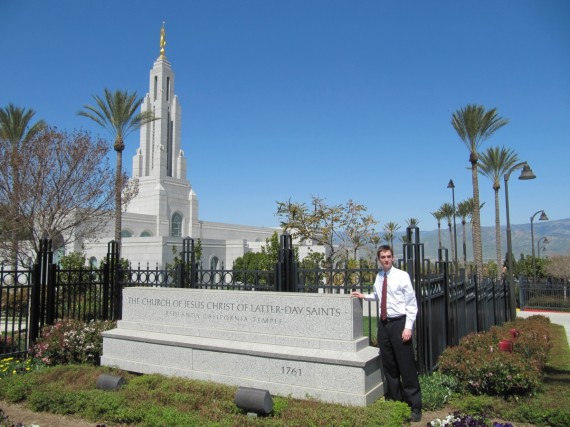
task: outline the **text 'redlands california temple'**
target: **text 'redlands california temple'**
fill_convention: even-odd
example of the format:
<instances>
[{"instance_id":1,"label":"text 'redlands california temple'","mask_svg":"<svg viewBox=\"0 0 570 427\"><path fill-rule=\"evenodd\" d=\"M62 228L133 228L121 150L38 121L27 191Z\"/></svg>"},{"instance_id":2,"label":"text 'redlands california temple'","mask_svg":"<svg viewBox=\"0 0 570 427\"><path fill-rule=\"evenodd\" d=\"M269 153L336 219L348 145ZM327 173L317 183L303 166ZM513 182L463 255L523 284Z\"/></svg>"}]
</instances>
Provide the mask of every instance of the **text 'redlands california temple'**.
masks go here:
<instances>
[{"instance_id":1,"label":"text 'redlands california temple'","mask_svg":"<svg viewBox=\"0 0 570 427\"><path fill-rule=\"evenodd\" d=\"M173 247L181 252L183 236L201 240L203 250L202 261L206 267L220 268L221 263L231 269L234 260L248 252L258 252L272 234L279 229L209 222L199 219L199 208L198 197L187 178L187 163L181 145L181 106L174 92L175 78L171 65L165 55L165 34L163 26L160 41L160 54L154 63L150 73L149 91L146 95L141 106L142 111L152 111L157 119L140 128L140 143L133 160L132 176L139 179L139 193L129 204L122 220L122 243L121 256L135 264L140 262L143 267L148 263L161 266L173 259ZM109 223L105 235L100 236L96 242L76 242L68 251L81 251L83 247L88 258L97 263L107 254L108 241L113 240L113 224ZM301 247L300 257L305 256L308 247ZM321 252L324 248L312 246L311 250Z\"/></svg>"}]
</instances>

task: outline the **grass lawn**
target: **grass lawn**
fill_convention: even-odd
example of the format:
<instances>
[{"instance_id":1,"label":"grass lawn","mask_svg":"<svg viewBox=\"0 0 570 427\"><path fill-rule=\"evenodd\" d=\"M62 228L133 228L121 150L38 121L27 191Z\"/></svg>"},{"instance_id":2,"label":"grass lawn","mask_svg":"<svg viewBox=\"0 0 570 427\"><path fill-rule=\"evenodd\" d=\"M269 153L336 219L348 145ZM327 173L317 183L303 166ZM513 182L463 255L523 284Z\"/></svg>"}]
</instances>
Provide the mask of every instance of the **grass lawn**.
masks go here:
<instances>
[{"instance_id":1,"label":"grass lawn","mask_svg":"<svg viewBox=\"0 0 570 427\"><path fill-rule=\"evenodd\" d=\"M107 368L82 365L63 365L35 370L23 375L8 375L0 379L0 401L22 404L36 412L42 411L66 415L71 414L107 427L124 425L139 426L367 426L395 427L408 425L409 408L405 404L398 402L387 402L382 399L367 407L361 408L274 396L274 411L269 417L251 418L238 409L233 402L236 387L179 378L170 378L158 375L139 375ZM549 355L542 391L535 396L506 400L499 397L479 396L454 396L445 403L446 408L469 414L484 413L487 418L493 418L541 426L561 427L570 425L570 352L563 327L550 324L553 347ZM128 383L117 391L103 391L96 388L96 379L104 372L125 377ZM423 427L431 420L424 416Z\"/></svg>"}]
</instances>

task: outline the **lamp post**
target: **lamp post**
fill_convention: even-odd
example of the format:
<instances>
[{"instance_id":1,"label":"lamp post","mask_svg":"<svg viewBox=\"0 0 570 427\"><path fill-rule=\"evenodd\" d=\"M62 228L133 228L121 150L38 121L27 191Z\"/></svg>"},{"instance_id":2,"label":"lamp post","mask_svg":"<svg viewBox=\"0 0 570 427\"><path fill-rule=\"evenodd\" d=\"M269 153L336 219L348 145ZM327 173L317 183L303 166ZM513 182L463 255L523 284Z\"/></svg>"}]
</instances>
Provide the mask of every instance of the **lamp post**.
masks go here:
<instances>
[{"instance_id":1,"label":"lamp post","mask_svg":"<svg viewBox=\"0 0 570 427\"><path fill-rule=\"evenodd\" d=\"M508 181L510 176L513 171L522 167L521 175L519 177L520 180L527 180L536 178L530 167L526 161L516 164L508 170L504 176L505 190L506 222L507 220L507 252L508 272L507 270L509 287L509 308L510 320L514 320L516 317L516 302L514 284L513 278L512 253L511 228L510 227L509 201L508 196Z\"/></svg>"},{"instance_id":2,"label":"lamp post","mask_svg":"<svg viewBox=\"0 0 570 427\"><path fill-rule=\"evenodd\" d=\"M541 213L539 220L543 221L548 220L548 216L546 214L544 210L540 210L536 212L530 217L531 233L531 237L532 259L532 266L533 280L533 284L536 284L536 277L535 258L534 243L533 222L534 218L540 213Z\"/></svg>"},{"instance_id":3,"label":"lamp post","mask_svg":"<svg viewBox=\"0 0 570 427\"><path fill-rule=\"evenodd\" d=\"M452 179L450 179L447 188L451 188L452 190L453 213L454 235L454 246L455 248L454 253L454 257L455 271L457 275L458 266L457 251L458 253L457 243L456 222L456 208L454 192L455 185Z\"/></svg>"},{"instance_id":4,"label":"lamp post","mask_svg":"<svg viewBox=\"0 0 570 427\"><path fill-rule=\"evenodd\" d=\"M540 250L541 240L543 244L548 244L549 242L547 237L545 236L540 238L539 238L537 242L537 258L540 259Z\"/></svg>"}]
</instances>

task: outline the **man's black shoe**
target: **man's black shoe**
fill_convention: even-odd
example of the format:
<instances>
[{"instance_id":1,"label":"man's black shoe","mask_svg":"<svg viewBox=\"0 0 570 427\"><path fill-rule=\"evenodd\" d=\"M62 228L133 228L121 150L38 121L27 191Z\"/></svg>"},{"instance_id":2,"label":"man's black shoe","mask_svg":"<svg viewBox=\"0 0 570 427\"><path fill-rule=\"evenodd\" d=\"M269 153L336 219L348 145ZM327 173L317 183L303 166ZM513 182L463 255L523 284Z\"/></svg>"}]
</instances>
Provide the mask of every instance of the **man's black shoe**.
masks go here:
<instances>
[{"instance_id":1,"label":"man's black shoe","mask_svg":"<svg viewBox=\"0 0 570 427\"><path fill-rule=\"evenodd\" d=\"M421 421L422 417L422 413L421 410L417 409L413 409L411 415L411 422L417 422Z\"/></svg>"}]
</instances>

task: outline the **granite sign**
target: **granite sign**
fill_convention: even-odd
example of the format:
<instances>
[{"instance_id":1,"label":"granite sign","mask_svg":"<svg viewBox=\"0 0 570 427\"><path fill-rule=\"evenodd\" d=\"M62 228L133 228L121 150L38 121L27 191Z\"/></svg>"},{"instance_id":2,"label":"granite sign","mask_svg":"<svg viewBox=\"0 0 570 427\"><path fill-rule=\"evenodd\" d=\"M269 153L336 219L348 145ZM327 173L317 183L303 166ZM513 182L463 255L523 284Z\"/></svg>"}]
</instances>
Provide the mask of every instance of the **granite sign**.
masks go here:
<instances>
[{"instance_id":1,"label":"granite sign","mask_svg":"<svg viewBox=\"0 0 570 427\"><path fill-rule=\"evenodd\" d=\"M383 394L382 377L377 348L368 346L368 338L362 335L362 309L360 300L344 295L156 288L126 288L123 292L123 316L116 329L104 333L102 364L140 373L160 373L247 387L267 389L273 394L286 395L302 398L310 396L319 400L362 406L370 403Z\"/></svg>"}]
</instances>

